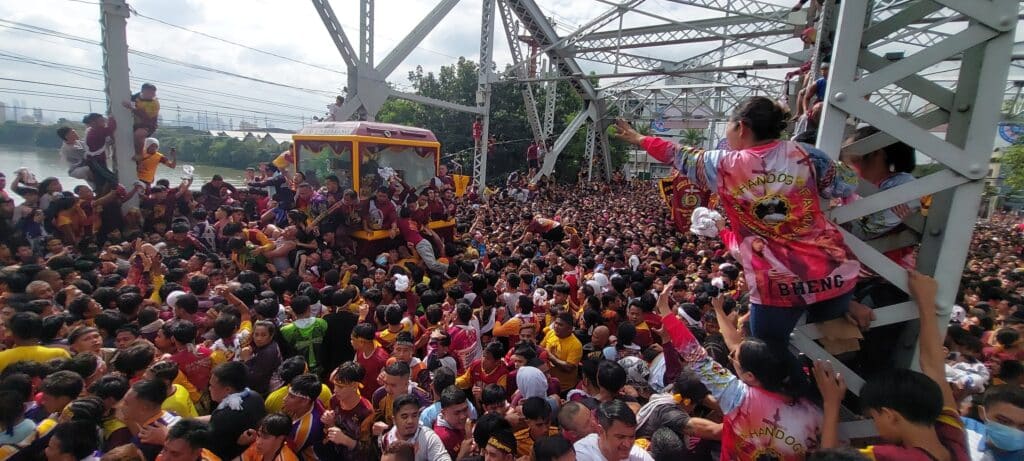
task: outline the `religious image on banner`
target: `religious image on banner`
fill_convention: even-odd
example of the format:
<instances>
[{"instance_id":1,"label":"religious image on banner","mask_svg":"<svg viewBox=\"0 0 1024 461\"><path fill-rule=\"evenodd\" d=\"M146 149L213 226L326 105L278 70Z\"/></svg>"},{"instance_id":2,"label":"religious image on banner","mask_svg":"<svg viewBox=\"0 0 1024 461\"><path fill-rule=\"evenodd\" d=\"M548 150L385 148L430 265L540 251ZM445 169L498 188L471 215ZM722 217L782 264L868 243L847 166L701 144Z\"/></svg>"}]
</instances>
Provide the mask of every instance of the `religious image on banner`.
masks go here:
<instances>
[{"instance_id":1,"label":"religious image on banner","mask_svg":"<svg viewBox=\"0 0 1024 461\"><path fill-rule=\"evenodd\" d=\"M692 183L683 175L676 174L659 180L659 191L671 211L673 221L677 230L681 232L689 232L691 215L694 209L698 207L714 207L711 203L712 195L710 191L703 189Z\"/></svg>"},{"instance_id":2,"label":"religious image on banner","mask_svg":"<svg viewBox=\"0 0 1024 461\"><path fill-rule=\"evenodd\" d=\"M662 133L669 131L669 129L665 126L665 122L664 118L662 114L658 114L656 118L651 121L651 130L655 132Z\"/></svg>"}]
</instances>

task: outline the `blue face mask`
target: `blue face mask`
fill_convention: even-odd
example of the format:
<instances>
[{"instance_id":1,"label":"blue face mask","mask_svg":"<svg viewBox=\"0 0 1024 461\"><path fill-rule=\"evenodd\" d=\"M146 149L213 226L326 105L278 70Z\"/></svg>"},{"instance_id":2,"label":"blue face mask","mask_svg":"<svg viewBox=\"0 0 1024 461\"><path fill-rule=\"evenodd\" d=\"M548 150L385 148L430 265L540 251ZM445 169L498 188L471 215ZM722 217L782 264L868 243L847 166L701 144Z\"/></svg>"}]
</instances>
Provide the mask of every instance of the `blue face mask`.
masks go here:
<instances>
[{"instance_id":1,"label":"blue face mask","mask_svg":"<svg viewBox=\"0 0 1024 461\"><path fill-rule=\"evenodd\" d=\"M986 430L985 436L989 445L999 449L999 450L1012 452L1017 451L1024 450L1024 431L992 421L988 421L985 426Z\"/></svg>"},{"instance_id":2,"label":"blue face mask","mask_svg":"<svg viewBox=\"0 0 1024 461\"><path fill-rule=\"evenodd\" d=\"M375 258L375 263L379 266L385 266L387 263L387 257L383 256Z\"/></svg>"}]
</instances>

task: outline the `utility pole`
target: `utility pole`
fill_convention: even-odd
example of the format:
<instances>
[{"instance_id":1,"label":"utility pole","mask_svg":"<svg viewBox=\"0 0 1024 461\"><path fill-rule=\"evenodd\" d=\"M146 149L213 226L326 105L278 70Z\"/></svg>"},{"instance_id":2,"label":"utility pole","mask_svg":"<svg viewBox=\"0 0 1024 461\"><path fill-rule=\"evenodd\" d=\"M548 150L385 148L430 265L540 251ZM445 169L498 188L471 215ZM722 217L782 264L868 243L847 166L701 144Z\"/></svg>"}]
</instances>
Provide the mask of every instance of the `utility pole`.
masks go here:
<instances>
[{"instance_id":1,"label":"utility pole","mask_svg":"<svg viewBox=\"0 0 1024 461\"><path fill-rule=\"evenodd\" d=\"M114 147L113 158L118 180L122 184L130 184L137 178L133 160L134 140L132 130L132 113L120 103L130 98L131 92L127 52L126 23L130 13L125 0L102 0L100 4L101 8L101 27L105 84L105 91L109 114L121 121L114 133Z\"/></svg>"}]
</instances>

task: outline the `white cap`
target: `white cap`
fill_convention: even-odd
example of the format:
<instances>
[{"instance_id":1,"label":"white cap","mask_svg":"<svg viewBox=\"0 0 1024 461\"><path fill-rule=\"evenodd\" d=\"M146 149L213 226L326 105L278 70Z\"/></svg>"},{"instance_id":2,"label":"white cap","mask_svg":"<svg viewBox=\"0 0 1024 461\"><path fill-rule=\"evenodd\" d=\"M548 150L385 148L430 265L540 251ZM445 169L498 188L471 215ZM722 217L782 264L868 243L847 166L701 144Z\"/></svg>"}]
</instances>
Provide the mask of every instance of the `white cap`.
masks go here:
<instances>
[{"instance_id":1,"label":"white cap","mask_svg":"<svg viewBox=\"0 0 1024 461\"><path fill-rule=\"evenodd\" d=\"M962 323L966 319L966 315L967 313L964 307L958 305L954 305L951 312L950 323Z\"/></svg>"},{"instance_id":2,"label":"white cap","mask_svg":"<svg viewBox=\"0 0 1024 461\"><path fill-rule=\"evenodd\" d=\"M409 288L409 279L406 275L402 274L395 274L394 277L395 283L395 287L396 291L401 292L406 292Z\"/></svg>"},{"instance_id":3,"label":"white cap","mask_svg":"<svg viewBox=\"0 0 1024 461\"><path fill-rule=\"evenodd\" d=\"M176 303L180 297L186 294L185 292L180 290L176 290L169 293L166 299L166 304L172 309L176 308Z\"/></svg>"}]
</instances>

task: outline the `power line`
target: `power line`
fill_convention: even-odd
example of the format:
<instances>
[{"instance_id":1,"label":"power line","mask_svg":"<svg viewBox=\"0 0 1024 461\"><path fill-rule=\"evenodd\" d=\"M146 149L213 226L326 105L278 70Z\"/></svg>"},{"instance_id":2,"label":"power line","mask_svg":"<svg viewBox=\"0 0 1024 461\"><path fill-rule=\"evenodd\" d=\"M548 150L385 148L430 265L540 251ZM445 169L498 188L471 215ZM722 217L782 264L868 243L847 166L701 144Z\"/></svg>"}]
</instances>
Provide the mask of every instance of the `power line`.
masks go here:
<instances>
[{"instance_id":1,"label":"power line","mask_svg":"<svg viewBox=\"0 0 1024 461\"><path fill-rule=\"evenodd\" d=\"M59 84L47 82L42 82L27 80L20 79L4 78L0 77L0 81L9 81L23 83L36 84L47 85L45 86L76 89L88 91L103 92L103 90L96 89L77 86Z\"/></svg>"},{"instance_id":2,"label":"power line","mask_svg":"<svg viewBox=\"0 0 1024 461\"><path fill-rule=\"evenodd\" d=\"M6 88L0 87L0 93L58 99L106 103L105 99L95 98L79 95L20 89L16 88ZM217 112L217 114L226 116L237 117L244 119L253 118L253 115L261 115L265 118L276 122L292 124L297 123L294 117L289 114L284 114L260 111L247 111L250 113ZM205 108L194 108L190 109L191 105L185 101L179 101L172 99L165 99L165 101L175 103L184 103L180 110L186 112L199 114L210 112ZM287 118L266 118L271 115L278 117L289 117ZM80 111L65 111L71 113L83 113Z\"/></svg>"},{"instance_id":3,"label":"power line","mask_svg":"<svg viewBox=\"0 0 1024 461\"><path fill-rule=\"evenodd\" d=\"M134 76L133 80L153 83L194 92L270 105L282 108L291 108L304 111L320 112L320 109L313 109L280 102L267 100L209 89L196 87L139 76ZM103 73L97 70L32 58L0 50L0 60L6 59L64 71L90 79L103 80ZM28 82L33 83L61 86L62 85L43 82Z\"/></svg>"},{"instance_id":4,"label":"power line","mask_svg":"<svg viewBox=\"0 0 1024 461\"><path fill-rule=\"evenodd\" d=\"M335 95L337 91L331 91L312 89L271 81L192 63L177 60L138 50L129 49L128 53L145 58L166 63L247 80L259 83L291 89L312 94L329 95ZM0 26L15 30L61 38L99 46L100 42L87 38L73 35L42 27L4 19L0 19Z\"/></svg>"},{"instance_id":5,"label":"power line","mask_svg":"<svg viewBox=\"0 0 1024 461\"><path fill-rule=\"evenodd\" d=\"M322 66L264 50L245 45L240 43L183 26L165 21L161 19L145 15L141 13L135 8L130 6L129 10L137 16L149 20L160 23L164 25L232 45L263 54L315 68L347 76L347 72ZM453 59L458 59L459 57L428 48L418 44L415 48ZM68 0L81 3L99 5L99 3L82 0ZM347 24L348 27L353 27L351 24ZM394 40L393 36L388 38Z\"/></svg>"},{"instance_id":6,"label":"power line","mask_svg":"<svg viewBox=\"0 0 1024 461\"><path fill-rule=\"evenodd\" d=\"M45 107L36 107L20 106L14 105L16 106L7 106L8 109L31 110L38 109L45 112L76 114L80 114L83 112L77 111L73 111L62 109L57 109ZM196 129L199 133L190 134L191 136L215 138L223 138L226 136L222 136L208 133L204 133L200 130ZM258 130L237 130L240 131L260 131ZM286 133L272 133L275 134L288 134ZM274 118L269 120L274 121Z\"/></svg>"},{"instance_id":7,"label":"power line","mask_svg":"<svg viewBox=\"0 0 1024 461\"><path fill-rule=\"evenodd\" d=\"M299 60L268 51L241 44L233 41L175 24L156 18L142 14L135 7L129 7L130 11L138 17L152 21L174 28L185 31L211 39L239 47L252 51L296 63L327 71L342 75L347 75L347 72L342 71Z\"/></svg>"}]
</instances>

